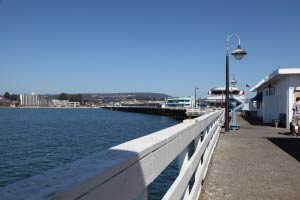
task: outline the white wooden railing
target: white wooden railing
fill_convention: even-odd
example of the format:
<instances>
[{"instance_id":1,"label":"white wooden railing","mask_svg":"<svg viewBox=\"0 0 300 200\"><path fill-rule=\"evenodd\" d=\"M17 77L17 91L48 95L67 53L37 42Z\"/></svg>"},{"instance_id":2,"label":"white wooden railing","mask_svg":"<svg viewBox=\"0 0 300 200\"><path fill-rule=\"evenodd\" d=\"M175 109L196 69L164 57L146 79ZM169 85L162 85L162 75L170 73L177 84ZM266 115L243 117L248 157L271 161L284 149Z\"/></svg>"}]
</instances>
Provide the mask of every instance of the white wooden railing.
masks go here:
<instances>
[{"instance_id":1,"label":"white wooden railing","mask_svg":"<svg viewBox=\"0 0 300 200\"><path fill-rule=\"evenodd\" d=\"M224 110L218 110L190 120L186 120L182 123L137 139L124 143L89 157L67 165L49 171L43 174L32 177L0 189L1 199L92 199L115 200L124 200L147 199L147 188L162 172L172 161L178 157L179 163L179 174L176 179L165 194L163 198L172 200L181 199L190 199L195 200L200 196L201 189L213 151L219 137L220 127L224 120ZM190 180L194 180L193 185L189 184Z\"/></svg>"}]
</instances>

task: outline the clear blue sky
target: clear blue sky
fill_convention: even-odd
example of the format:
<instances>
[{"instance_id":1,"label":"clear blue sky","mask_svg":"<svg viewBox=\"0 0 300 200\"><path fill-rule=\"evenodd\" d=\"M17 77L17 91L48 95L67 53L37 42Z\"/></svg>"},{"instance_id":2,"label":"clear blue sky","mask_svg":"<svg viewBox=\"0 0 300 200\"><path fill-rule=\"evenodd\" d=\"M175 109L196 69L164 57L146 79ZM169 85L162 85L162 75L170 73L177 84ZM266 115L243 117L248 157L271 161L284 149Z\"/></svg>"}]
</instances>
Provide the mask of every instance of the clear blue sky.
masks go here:
<instances>
[{"instance_id":1,"label":"clear blue sky","mask_svg":"<svg viewBox=\"0 0 300 200\"><path fill-rule=\"evenodd\" d=\"M239 87L244 88L245 84L252 86L279 66L286 67L300 67L300 2L288 0L253 0L249 1L233 0L221 1L205 0L198 1L130 0L112 0L106 1L84 0L1 0L0 8L0 93L7 91L11 93L24 93L34 91L42 94L66 92L71 93L106 92L159 92L177 96L193 95L195 86L200 87L199 94L204 97L210 88L224 85L225 79L225 43L227 35L233 32L240 34L242 47L249 53L242 61L235 61L233 57L230 58L230 74L236 77ZM231 51L236 47L238 41L232 40L230 44Z\"/></svg>"}]
</instances>

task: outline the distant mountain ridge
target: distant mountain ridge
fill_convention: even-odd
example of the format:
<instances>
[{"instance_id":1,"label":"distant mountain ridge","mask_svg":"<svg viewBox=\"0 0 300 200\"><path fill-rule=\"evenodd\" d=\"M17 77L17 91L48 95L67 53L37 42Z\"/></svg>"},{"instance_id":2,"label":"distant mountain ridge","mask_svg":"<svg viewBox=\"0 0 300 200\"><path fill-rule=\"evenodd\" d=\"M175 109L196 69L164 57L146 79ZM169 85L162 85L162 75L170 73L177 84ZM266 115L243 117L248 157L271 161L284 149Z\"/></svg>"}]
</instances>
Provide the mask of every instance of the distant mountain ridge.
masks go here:
<instances>
[{"instance_id":1,"label":"distant mountain ridge","mask_svg":"<svg viewBox=\"0 0 300 200\"><path fill-rule=\"evenodd\" d=\"M80 94L85 98L92 98L99 97L97 98L106 97L121 97L125 98L127 97L141 99L145 98L148 99L158 99L162 100L172 96L165 94L161 93L145 92L121 92L119 93L67 93L70 94ZM44 94L40 96L45 96L52 97L60 95L58 94Z\"/></svg>"},{"instance_id":2,"label":"distant mountain ridge","mask_svg":"<svg viewBox=\"0 0 300 200\"><path fill-rule=\"evenodd\" d=\"M160 93L143 92L130 92L126 93L84 93L81 95L89 95L106 96L132 96L143 97L147 97L164 98L171 97L171 96L166 94Z\"/></svg>"}]
</instances>

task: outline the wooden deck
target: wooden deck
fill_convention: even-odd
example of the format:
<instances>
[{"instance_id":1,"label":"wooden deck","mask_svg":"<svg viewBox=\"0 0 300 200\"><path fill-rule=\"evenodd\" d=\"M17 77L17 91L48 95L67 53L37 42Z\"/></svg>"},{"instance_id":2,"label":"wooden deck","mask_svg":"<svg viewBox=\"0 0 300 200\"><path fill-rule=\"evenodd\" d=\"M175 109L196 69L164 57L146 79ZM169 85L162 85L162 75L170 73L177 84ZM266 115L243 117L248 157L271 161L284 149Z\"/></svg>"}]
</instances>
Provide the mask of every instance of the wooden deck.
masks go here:
<instances>
[{"instance_id":1,"label":"wooden deck","mask_svg":"<svg viewBox=\"0 0 300 200\"><path fill-rule=\"evenodd\" d=\"M238 122L241 126L240 130L227 134L221 133L204 186L203 193L200 199L207 200L271 200L300 200L300 138L290 135L286 129L267 126L260 124L253 125L238 116Z\"/></svg>"}]
</instances>

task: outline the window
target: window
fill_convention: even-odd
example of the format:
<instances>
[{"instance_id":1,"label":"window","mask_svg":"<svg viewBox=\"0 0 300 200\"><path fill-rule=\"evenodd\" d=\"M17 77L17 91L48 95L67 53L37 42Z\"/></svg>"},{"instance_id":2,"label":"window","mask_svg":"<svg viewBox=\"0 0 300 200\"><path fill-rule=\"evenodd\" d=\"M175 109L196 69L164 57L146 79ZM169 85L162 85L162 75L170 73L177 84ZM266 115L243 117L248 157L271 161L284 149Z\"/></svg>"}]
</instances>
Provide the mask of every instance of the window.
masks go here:
<instances>
[{"instance_id":1,"label":"window","mask_svg":"<svg viewBox=\"0 0 300 200\"><path fill-rule=\"evenodd\" d=\"M269 96L269 90L266 90L265 92L265 96Z\"/></svg>"},{"instance_id":2,"label":"window","mask_svg":"<svg viewBox=\"0 0 300 200\"><path fill-rule=\"evenodd\" d=\"M271 86L269 89L269 94L270 96L275 95L275 86Z\"/></svg>"},{"instance_id":3,"label":"window","mask_svg":"<svg viewBox=\"0 0 300 200\"><path fill-rule=\"evenodd\" d=\"M275 95L275 84L269 84L267 89L268 93L267 97L268 96L272 96Z\"/></svg>"}]
</instances>

